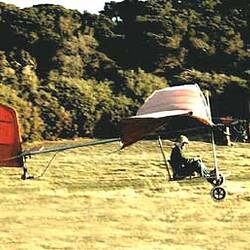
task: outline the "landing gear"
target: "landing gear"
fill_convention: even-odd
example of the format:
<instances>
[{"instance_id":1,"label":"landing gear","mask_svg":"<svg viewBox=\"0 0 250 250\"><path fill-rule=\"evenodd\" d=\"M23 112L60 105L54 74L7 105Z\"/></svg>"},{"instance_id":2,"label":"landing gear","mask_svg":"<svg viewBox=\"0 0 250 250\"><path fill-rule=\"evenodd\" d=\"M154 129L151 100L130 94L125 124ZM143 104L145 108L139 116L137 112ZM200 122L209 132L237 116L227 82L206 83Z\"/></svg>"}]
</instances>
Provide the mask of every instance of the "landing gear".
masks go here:
<instances>
[{"instance_id":1,"label":"landing gear","mask_svg":"<svg viewBox=\"0 0 250 250\"><path fill-rule=\"evenodd\" d=\"M22 173L21 178L23 180L29 179L33 179L34 177L30 175L29 176L28 170L26 166L26 158L24 158L24 162L22 167L23 171L23 175Z\"/></svg>"},{"instance_id":2,"label":"landing gear","mask_svg":"<svg viewBox=\"0 0 250 250\"><path fill-rule=\"evenodd\" d=\"M22 180L31 179L35 178L34 177L30 175L29 175L28 171L26 167L23 167L23 173L21 177Z\"/></svg>"},{"instance_id":3,"label":"landing gear","mask_svg":"<svg viewBox=\"0 0 250 250\"><path fill-rule=\"evenodd\" d=\"M215 201L219 201L223 200L226 196L226 191L223 187L217 186L215 186L211 191L211 196Z\"/></svg>"},{"instance_id":4,"label":"landing gear","mask_svg":"<svg viewBox=\"0 0 250 250\"><path fill-rule=\"evenodd\" d=\"M223 175L219 174L219 178L218 179L214 178L214 177L209 180L208 180L212 185L216 187L216 186L220 186L224 183L225 179Z\"/></svg>"},{"instance_id":5,"label":"landing gear","mask_svg":"<svg viewBox=\"0 0 250 250\"><path fill-rule=\"evenodd\" d=\"M222 187L221 186L225 181L225 179L223 175L221 174L219 174L218 178L214 177L209 180L208 180L213 186L213 187L210 193L212 198L216 201L220 201L224 199L226 196L226 190Z\"/></svg>"}]
</instances>

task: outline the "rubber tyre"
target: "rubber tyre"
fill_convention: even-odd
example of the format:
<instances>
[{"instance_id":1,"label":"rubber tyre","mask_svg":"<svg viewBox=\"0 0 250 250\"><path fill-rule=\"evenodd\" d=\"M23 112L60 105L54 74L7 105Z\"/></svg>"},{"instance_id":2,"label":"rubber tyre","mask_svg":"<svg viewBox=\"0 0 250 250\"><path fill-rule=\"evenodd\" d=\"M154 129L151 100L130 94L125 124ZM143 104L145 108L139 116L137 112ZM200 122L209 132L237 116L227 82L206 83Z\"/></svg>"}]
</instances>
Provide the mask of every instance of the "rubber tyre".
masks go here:
<instances>
[{"instance_id":1,"label":"rubber tyre","mask_svg":"<svg viewBox=\"0 0 250 250\"><path fill-rule=\"evenodd\" d=\"M216 201L223 201L221 200L225 199L226 195L227 194L225 189L223 187L217 186L215 187L211 190L211 197Z\"/></svg>"}]
</instances>

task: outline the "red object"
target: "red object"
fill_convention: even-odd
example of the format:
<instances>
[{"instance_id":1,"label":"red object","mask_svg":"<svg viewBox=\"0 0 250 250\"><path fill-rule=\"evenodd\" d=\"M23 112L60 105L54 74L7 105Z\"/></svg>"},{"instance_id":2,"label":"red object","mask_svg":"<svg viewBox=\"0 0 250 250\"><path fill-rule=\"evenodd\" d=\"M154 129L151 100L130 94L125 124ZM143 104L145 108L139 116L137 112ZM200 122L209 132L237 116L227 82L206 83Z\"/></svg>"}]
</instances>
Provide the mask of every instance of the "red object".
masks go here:
<instances>
[{"instance_id":1,"label":"red object","mask_svg":"<svg viewBox=\"0 0 250 250\"><path fill-rule=\"evenodd\" d=\"M161 127L171 123L175 123L176 127L186 127L189 122L195 122L207 126L213 126L211 118L210 108L205 97L200 89L198 85L181 85L183 86L170 87L155 91L145 102L140 108L135 116L121 120L121 139L123 144L123 148L128 146L134 143L153 132Z\"/></svg>"},{"instance_id":2,"label":"red object","mask_svg":"<svg viewBox=\"0 0 250 250\"><path fill-rule=\"evenodd\" d=\"M17 115L14 109L5 105L0 104L0 167L23 167L23 158L21 157L17 157L22 151L21 144L21 140L18 121L17 119Z\"/></svg>"}]
</instances>

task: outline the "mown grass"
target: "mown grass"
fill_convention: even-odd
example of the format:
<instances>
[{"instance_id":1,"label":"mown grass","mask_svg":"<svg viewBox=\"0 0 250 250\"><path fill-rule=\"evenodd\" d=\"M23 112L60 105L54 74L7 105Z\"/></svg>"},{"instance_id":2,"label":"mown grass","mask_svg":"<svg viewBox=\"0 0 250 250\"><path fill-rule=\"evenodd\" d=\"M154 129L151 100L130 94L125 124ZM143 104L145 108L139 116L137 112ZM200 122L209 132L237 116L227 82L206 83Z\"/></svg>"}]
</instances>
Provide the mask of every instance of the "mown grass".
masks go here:
<instances>
[{"instance_id":1,"label":"mown grass","mask_svg":"<svg viewBox=\"0 0 250 250\"><path fill-rule=\"evenodd\" d=\"M211 185L199 178L191 181L171 182L167 181L167 175L157 141L142 141L127 149L117 152L119 145L116 143L67 151L59 153L46 173L43 177L24 181L20 180L21 170L0 168L0 186L1 190L0 203L0 249L132 249L212 249L250 249L250 145L238 143L231 147L221 146L216 148L220 167L223 172L229 173L225 187L228 192L227 199L222 202L214 202L210 196ZM199 154L207 165L212 169L213 161L211 144L202 142L193 142L189 148L189 156ZM40 176L53 154L47 154L34 157L28 161L30 172L36 176ZM172 143L164 140L166 155L170 152Z\"/></svg>"}]
</instances>

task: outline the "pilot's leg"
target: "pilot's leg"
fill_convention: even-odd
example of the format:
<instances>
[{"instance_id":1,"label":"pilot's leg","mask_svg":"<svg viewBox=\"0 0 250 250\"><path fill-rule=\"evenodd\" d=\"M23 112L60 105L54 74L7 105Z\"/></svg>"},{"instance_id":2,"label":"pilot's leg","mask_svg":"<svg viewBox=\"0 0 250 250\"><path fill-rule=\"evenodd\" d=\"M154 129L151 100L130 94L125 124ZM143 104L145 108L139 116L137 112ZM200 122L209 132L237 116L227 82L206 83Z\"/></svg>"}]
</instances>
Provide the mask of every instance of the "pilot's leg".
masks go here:
<instances>
[{"instance_id":1,"label":"pilot's leg","mask_svg":"<svg viewBox=\"0 0 250 250\"><path fill-rule=\"evenodd\" d=\"M201 176L205 178L207 178L211 175L209 175L209 171L205 165L201 160L197 160L193 162L192 165L193 168L195 172L197 172Z\"/></svg>"}]
</instances>

